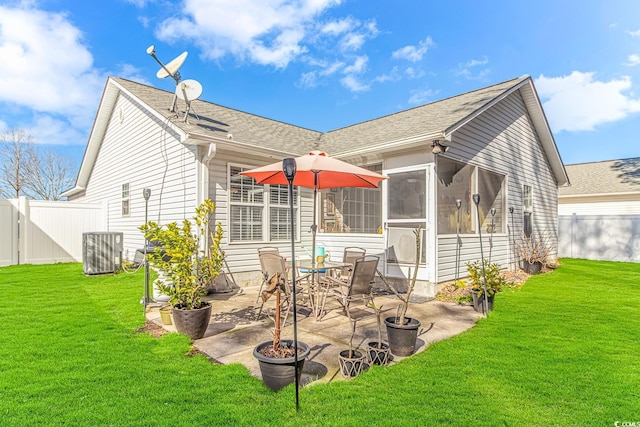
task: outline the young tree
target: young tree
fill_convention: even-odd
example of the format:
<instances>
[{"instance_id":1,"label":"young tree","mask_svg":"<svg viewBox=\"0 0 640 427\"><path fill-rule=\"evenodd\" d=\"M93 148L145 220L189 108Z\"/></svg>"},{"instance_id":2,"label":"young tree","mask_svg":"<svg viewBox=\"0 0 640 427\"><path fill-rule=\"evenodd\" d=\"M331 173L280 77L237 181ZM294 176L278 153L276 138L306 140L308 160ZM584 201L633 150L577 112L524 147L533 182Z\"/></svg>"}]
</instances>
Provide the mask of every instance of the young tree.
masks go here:
<instances>
[{"instance_id":1,"label":"young tree","mask_svg":"<svg viewBox=\"0 0 640 427\"><path fill-rule=\"evenodd\" d=\"M4 133L0 134L0 189L2 193L2 197L9 198L16 198L20 196L26 196L27 185L29 169L33 168L32 164L35 160L34 139L30 134L20 129L12 129Z\"/></svg>"}]
</instances>

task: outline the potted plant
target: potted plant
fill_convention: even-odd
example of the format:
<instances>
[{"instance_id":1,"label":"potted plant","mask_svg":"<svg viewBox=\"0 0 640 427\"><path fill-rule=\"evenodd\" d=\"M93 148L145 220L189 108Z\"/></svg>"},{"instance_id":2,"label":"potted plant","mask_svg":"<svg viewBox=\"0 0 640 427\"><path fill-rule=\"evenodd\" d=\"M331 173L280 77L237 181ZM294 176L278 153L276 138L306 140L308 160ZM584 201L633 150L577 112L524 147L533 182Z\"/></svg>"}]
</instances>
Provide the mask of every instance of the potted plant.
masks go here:
<instances>
[{"instance_id":1,"label":"potted plant","mask_svg":"<svg viewBox=\"0 0 640 427\"><path fill-rule=\"evenodd\" d=\"M410 300L411 293L413 292L417 279L417 274L420 261L421 251L421 239L422 229L420 226L414 230L416 245L416 252L415 263L413 273L409 269L409 278L407 292L403 297L378 270L378 274L387 288L402 302L398 306L396 317L389 317L385 319L389 346L391 353L397 356L410 356L415 352L418 330L421 325L420 321L406 316Z\"/></svg>"},{"instance_id":2,"label":"potted plant","mask_svg":"<svg viewBox=\"0 0 640 427\"><path fill-rule=\"evenodd\" d=\"M516 251L518 256L521 261L521 266L523 270L529 274L539 274L543 266L547 264L551 246L548 241L550 239L541 237L536 237L533 233L529 236L523 235L520 240L516 245Z\"/></svg>"},{"instance_id":3,"label":"potted plant","mask_svg":"<svg viewBox=\"0 0 640 427\"><path fill-rule=\"evenodd\" d=\"M286 288L286 277L278 272L268 279L268 289L262 292L262 298L265 303L274 293L276 298L276 304L275 308L273 340L264 342L256 346L253 351L254 357L258 359L263 383L272 390L277 391L294 382L296 369L295 362L295 344L293 340L281 340L281 294ZM297 345L298 351L298 376L302 372L305 358L310 354L310 347L306 344L298 341Z\"/></svg>"},{"instance_id":4,"label":"potted plant","mask_svg":"<svg viewBox=\"0 0 640 427\"><path fill-rule=\"evenodd\" d=\"M372 301L369 305L376 313L377 321L378 341L367 342L367 359L370 364L380 365L384 366L388 364L390 351L388 344L382 341L382 322L381 318L382 306L376 307Z\"/></svg>"},{"instance_id":5,"label":"potted plant","mask_svg":"<svg viewBox=\"0 0 640 427\"><path fill-rule=\"evenodd\" d=\"M346 378L354 378L362 372L365 362L365 355L360 351L353 348L353 338L355 334L356 324L356 320L349 318L350 322L352 326L352 330L349 343L349 349L341 351L339 354L339 364L342 376Z\"/></svg>"},{"instance_id":6,"label":"potted plant","mask_svg":"<svg viewBox=\"0 0 640 427\"><path fill-rule=\"evenodd\" d=\"M146 239L157 244L153 252L147 254L149 263L162 272L167 281L157 280L153 283L163 294L168 295L176 330L196 340L203 336L207 328L211 314L211 304L201 299L206 293L207 285L217 277L222 268L224 253L220 248L223 233L220 222L216 224L215 233L211 233L211 245L203 250L204 242L208 235L210 219L215 210L215 204L208 199L196 208L193 223L186 218L180 226L176 221L163 226L151 221L141 227Z\"/></svg>"},{"instance_id":7,"label":"potted plant","mask_svg":"<svg viewBox=\"0 0 640 427\"><path fill-rule=\"evenodd\" d=\"M484 306L485 284L486 279L487 311L493 310L494 295L501 291L502 287L506 285L506 279L501 275L500 266L496 263L490 263L485 258L484 263L484 273L483 267L479 260L467 264L467 268L469 275L468 282L471 286L471 291L474 310L478 312L485 312Z\"/></svg>"}]
</instances>

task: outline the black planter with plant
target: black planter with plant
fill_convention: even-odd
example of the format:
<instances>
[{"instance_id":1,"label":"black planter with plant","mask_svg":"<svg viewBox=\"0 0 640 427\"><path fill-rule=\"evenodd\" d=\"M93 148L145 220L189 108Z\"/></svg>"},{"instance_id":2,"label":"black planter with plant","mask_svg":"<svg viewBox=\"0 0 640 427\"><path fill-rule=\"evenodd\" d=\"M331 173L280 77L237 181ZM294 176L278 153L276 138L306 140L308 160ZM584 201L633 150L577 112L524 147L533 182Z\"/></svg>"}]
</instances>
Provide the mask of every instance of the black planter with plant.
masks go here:
<instances>
[{"instance_id":1,"label":"black planter with plant","mask_svg":"<svg viewBox=\"0 0 640 427\"><path fill-rule=\"evenodd\" d=\"M409 280L406 294L402 295L394 288L382 274L378 271L379 276L385 285L401 302L398 307L397 312L395 317L390 317L385 319L388 340L390 351L393 355L400 356L411 356L415 351L417 340L418 331L421 325L420 321L406 316L411 296L416 284L419 265L420 265L422 228L419 225L414 231L416 244L415 261L413 272L409 271Z\"/></svg>"},{"instance_id":2,"label":"black planter with plant","mask_svg":"<svg viewBox=\"0 0 640 427\"><path fill-rule=\"evenodd\" d=\"M551 248L550 238L532 233L529 236L523 235L518 243L516 243L516 251L521 263L521 268L528 274L532 275L539 274L544 266L547 265Z\"/></svg>"},{"instance_id":3,"label":"black planter with plant","mask_svg":"<svg viewBox=\"0 0 640 427\"><path fill-rule=\"evenodd\" d=\"M281 353L277 356L269 356L264 354L273 348L274 341L270 341L264 342L255 347L253 353L254 357L258 359L263 383L272 390L277 391L294 382L295 380L295 359L293 354L294 348L294 344L293 340L282 340L279 345ZM298 375L300 376L304 366L304 362L310 353L310 349L308 345L298 341ZM288 357L282 357L283 351L291 355Z\"/></svg>"},{"instance_id":4,"label":"black planter with plant","mask_svg":"<svg viewBox=\"0 0 640 427\"><path fill-rule=\"evenodd\" d=\"M253 351L254 358L258 359L263 383L272 390L277 391L296 381L296 371L298 372L298 382L299 382L305 359L310 355L310 349L308 345L298 340L297 347L294 340L281 340L281 294L286 288L286 278L279 273L275 273L268 281L269 286L267 290L263 291L261 297L265 303L271 296L275 294L275 307L273 340L264 342L256 346ZM296 370L295 352L296 346L298 350L298 361Z\"/></svg>"},{"instance_id":5,"label":"black planter with plant","mask_svg":"<svg viewBox=\"0 0 640 427\"><path fill-rule=\"evenodd\" d=\"M345 350L339 352L339 364L342 376L345 378L351 378L355 377L361 373L365 367L365 353L353 348L353 340L356 328L356 320L349 318L352 328L349 344L349 349ZM349 315L348 310L347 313Z\"/></svg>"},{"instance_id":6,"label":"black planter with plant","mask_svg":"<svg viewBox=\"0 0 640 427\"><path fill-rule=\"evenodd\" d=\"M163 226L151 221L140 227L148 241L152 241L158 246L147 257L151 265L161 271L168 281L157 280L154 284L162 293L169 296L174 321L177 331L186 335L195 340L201 338L206 331L211 316L212 306L201 298L207 294L207 286L215 280L222 268L224 260L224 254L220 247L223 234L221 224L217 222L215 232L211 234L211 244L203 250L203 244L209 235L209 222L215 210L215 204L208 199L195 209L195 215L192 221L185 219L180 226L176 221Z\"/></svg>"},{"instance_id":7,"label":"black planter with plant","mask_svg":"<svg viewBox=\"0 0 640 427\"><path fill-rule=\"evenodd\" d=\"M480 261L474 261L467 264L467 268L469 275L468 282L471 286L471 292L473 300L473 306L475 311L485 313L485 285L486 287L486 295L487 311L493 311L495 293L501 292L503 286L508 283L501 273L500 266L496 263L491 263L487 260L484 260L484 268Z\"/></svg>"},{"instance_id":8,"label":"black planter with plant","mask_svg":"<svg viewBox=\"0 0 640 427\"><path fill-rule=\"evenodd\" d=\"M404 357L412 355L415 351L417 339L418 331L421 325L420 321L414 318L405 317L403 323L400 322L398 317L389 317L385 319L385 324L387 328L387 333L390 350L393 355Z\"/></svg>"}]
</instances>

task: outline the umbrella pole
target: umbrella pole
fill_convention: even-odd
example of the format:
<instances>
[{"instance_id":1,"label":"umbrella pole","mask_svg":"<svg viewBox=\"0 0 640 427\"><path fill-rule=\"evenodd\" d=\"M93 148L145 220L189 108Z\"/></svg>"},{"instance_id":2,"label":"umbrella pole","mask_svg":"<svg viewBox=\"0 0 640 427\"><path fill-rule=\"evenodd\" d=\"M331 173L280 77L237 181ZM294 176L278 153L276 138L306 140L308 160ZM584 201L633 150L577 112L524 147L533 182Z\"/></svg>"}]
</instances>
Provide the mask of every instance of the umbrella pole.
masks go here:
<instances>
[{"instance_id":1,"label":"umbrella pole","mask_svg":"<svg viewBox=\"0 0 640 427\"><path fill-rule=\"evenodd\" d=\"M312 258L311 285L317 290L319 286L315 286L316 281L316 274L318 274L315 269L316 265L316 248L317 216L317 200L318 178L318 171L313 171L314 175L314 182L313 205L313 223L311 227L312 233L312 244L311 253ZM315 292L315 299L312 304L313 310L317 321L320 315L318 312L318 294L319 293ZM309 293L311 294L311 289Z\"/></svg>"}]
</instances>

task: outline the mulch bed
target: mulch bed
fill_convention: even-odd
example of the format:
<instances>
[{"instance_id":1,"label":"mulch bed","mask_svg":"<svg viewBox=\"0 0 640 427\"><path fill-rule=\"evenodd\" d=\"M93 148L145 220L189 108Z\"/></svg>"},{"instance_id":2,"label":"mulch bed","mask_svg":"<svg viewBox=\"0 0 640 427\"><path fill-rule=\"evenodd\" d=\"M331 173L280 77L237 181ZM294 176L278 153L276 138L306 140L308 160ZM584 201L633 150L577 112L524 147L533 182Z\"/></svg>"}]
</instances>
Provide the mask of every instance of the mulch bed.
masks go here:
<instances>
[{"instance_id":1,"label":"mulch bed","mask_svg":"<svg viewBox=\"0 0 640 427\"><path fill-rule=\"evenodd\" d=\"M147 333L151 335L156 338L158 338L170 332L161 326L155 323L150 321L146 321L144 325L136 330L136 332L141 333Z\"/></svg>"},{"instance_id":2,"label":"mulch bed","mask_svg":"<svg viewBox=\"0 0 640 427\"><path fill-rule=\"evenodd\" d=\"M470 287L459 287L454 284L454 281L449 281L440 291L436 293L436 299L441 301L455 303L463 305L472 305L472 302L459 302L459 298L469 298L471 294L471 290ZM502 274L511 285L509 287L513 288L521 286L530 276L522 270L518 270L516 271L504 271ZM465 279L461 279L462 282L466 283Z\"/></svg>"}]
</instances>

